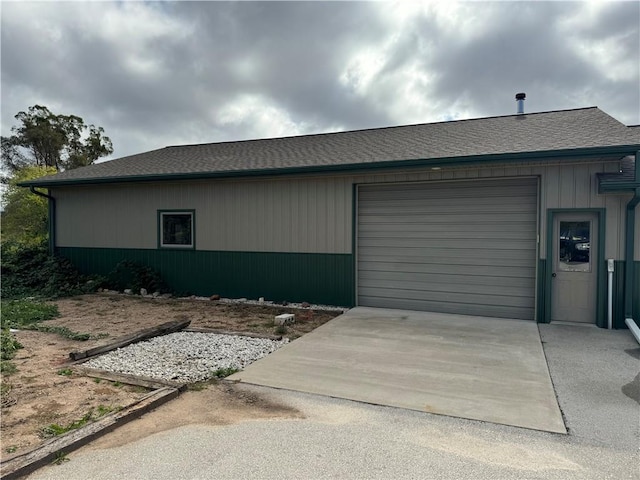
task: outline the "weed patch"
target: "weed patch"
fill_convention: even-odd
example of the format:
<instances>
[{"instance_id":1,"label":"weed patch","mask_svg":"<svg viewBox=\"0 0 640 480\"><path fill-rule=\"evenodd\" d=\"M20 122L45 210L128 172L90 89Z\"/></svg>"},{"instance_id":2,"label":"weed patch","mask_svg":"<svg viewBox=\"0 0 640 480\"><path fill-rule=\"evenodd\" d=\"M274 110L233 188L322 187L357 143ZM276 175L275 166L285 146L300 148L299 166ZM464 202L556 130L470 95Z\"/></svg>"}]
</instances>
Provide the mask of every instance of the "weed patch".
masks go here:
<instances>
[{"instance_id":1,"label":"weed patch","mask_svg":"<svg viewBox=\"0 0 640 480\"><path fill-rule=\"evenodd\" d=\"M190 391L202 391L206 389L211 385L215 385L218 383L218 379L215 375L214 378L212 378L208 380L197 382L192 383L187 385L187 389Z\"/></svg>"},{"instance_id":2,"label":"weed patch","mask_svg":"<svg viewBox=\"0 0 640 480\"><path fill-rule=\"evenodd\" d=\"M95 409L91 409L81 418L66 425L53 424L43 427L40 431L40 436L43 438L49 438L62 435L68 432L82 427L87 424L100 418L111 412L119 410L122 407L115 407L100 405Z\"/></svg>"},{"instance_id":3,"label":"weed patch","mask_svg":"<svg viewBox=\"0 0 640 480\"><path fill-rule=\"evenodd\" d=\"M3 326L0 330L0 372L4 375L11 375L17 371L16 365L10 361L15 355L17 351L23 347L15 338L11 333L8 326L6 327Z\"/></svg>"},{"instance_id":4,"label":"weed patch","mask_svg":"<svg viewBox=\"0 0 640 480\"><path fill-rule=\"evenodd\" d=\"M7 376L13 374L17 372L17 368L15 364L13 362L6 360L1 360L0 363L0 373Z\"/></svg>"},{"instance_id":5,"label":"weed patch","mask_svg":"<svg viewBox=\"0 0 640 480\"><path fill-rule=\"evenodd\" d=\"M1 303L1 313L0 311L1 324L3 328L24 328L25 326L59 317L59 312L57 306L31 300L24 299L22 300L3 300Z\"/></svg>"},{"instance_id":6,"label":"weed patch","mask_svg":"<svg viewBox=\"0 0 640 480\"><path fill-rule=\"evenodd\" d=\"M275 327L274 331L276 335L283 335L287 333L288 331L287 327L284 325L277 325L279 326Z\"/></svg>"},{"instance_id":7,"label":"weed patch","mask_svg":"<svg viewBox=\"0 0 640 480\"><path fill-rule=\"evenodd\" d=\"M14 404L16 400L10 393L12 390L12 385L7 383L4 380L0 385L0 398L2 407L6 407Z\"/></svg>"},{"instance_id":8,"label":"weed patch","mask_svg":"<svg viewBox=\"0 0 640 480\"><path fill-rule=\"evenodd\" d=\"M43 324L42 322L58 317L59 313L57 306L29 299L22 299L18 300L3 300L1 304L1 310L0 314L2 329L2 344L3 360L7 360L4 357L5 347L8 352L11 348L10 341L12 337L8 331L9 328L40 331L46 333L54 333L71 340L82 341L104 338L108 334L101 334L93 335L86 333L75 332L63 326L56 326Z\"/></svg>"},{"instance_id":9,"label":"weed patch","mask_svg":"<svg viewBox=\"0 0 640 480\"><path fill-rule=\"evenodd\" d=\"M233 374L239 371L239 369L232 367L227 367L223 368L219 368L213 372L212 371L212 376L215 377L220 378L224 378Z\"/></svg>"},{"instance_id":10,"label":"weed patch","mask_svg":"<svg viewBox=\"0 0 640 480\"><path fill-rule=\"evenodd\" d=\"M75 332L65 327L59 326L52 326L39 324L35 324L27 327L26 329L40 331L40 332L57 334L65 338L72 340L81 341L86 341L94 338L90 335L92 334Z\"/></svg>"},{"instance_id":11,"label":"weed patch","mask_svg":"<svg viewBox=\"0 0 640 480\"><path fill-rule=\"evenodd\" d=\"M55 458L52 463L52 464L56 465L60 465L65 462L69 461L69 459L66 453L62 451L58 451L60 452L57 452Z\"/></svg>"}]
</instances>

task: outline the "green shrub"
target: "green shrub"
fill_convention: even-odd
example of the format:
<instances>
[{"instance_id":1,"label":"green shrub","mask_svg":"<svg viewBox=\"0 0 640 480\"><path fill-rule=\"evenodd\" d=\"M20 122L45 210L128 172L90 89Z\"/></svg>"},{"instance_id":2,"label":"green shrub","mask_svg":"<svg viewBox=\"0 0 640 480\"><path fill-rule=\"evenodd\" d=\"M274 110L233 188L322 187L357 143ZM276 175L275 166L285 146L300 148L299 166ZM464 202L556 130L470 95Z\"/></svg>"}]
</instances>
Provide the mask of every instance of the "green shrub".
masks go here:
<instances>
[{"instance_id":1,"label":"green shrub","mask_svg":"<svg viewBox=\"0 0 640 480\"><path fill-rule=\"evenodd\" d=\"M3 242L1 246L1 269L2 291L3 298L10 299L37 296L48 298L55 298L93 292L104 284L104 278L97 276L85 276L79 273L67 259L49 255L47 246L43 243L32 245L13 242Z\"/></svg>"},{"instance_id":2,"label":"green shrub","mask_svg":"<svg viewBox=\"0 0 640 480\"><path fill-rule=\"evenodd\" d=\"M159 273L150 267L128 260L123 260L117 264L113 271L108 276L107 282L110 288L122 291L126 289L130 289L137 294L143 288L152 293L157 291L163 293L168 292L168 289Z\"/></svg>"}]
</instances>

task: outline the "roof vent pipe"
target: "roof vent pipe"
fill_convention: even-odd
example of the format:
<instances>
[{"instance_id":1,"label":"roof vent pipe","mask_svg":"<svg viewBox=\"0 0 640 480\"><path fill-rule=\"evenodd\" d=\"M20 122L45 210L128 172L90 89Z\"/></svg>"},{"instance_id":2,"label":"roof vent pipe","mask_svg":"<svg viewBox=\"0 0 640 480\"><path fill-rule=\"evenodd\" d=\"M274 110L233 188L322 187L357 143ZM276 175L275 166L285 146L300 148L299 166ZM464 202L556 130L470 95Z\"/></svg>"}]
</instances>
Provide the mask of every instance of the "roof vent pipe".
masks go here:
<instances>
[{"instance_id":1,"label":"roof vent pipe","mask_svg":"<svg viewBox=\"0 0 640 480\"><path fill-rule=\"evenodd\" d=\"M515 97L515 98L517 102L517 114L524 114L524 101L526 97L526 93L517 93Z\"/></svg>"}]
</instances>

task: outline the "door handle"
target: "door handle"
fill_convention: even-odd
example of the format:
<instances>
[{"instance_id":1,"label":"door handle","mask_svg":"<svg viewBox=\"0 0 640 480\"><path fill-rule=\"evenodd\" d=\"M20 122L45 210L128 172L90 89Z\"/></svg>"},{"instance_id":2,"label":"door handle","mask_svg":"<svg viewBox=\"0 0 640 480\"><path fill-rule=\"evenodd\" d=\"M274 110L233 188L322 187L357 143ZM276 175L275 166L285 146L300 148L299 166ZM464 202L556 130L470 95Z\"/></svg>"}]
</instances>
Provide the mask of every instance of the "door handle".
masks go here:
<instances>
[{"instance_id":1,"label":"door handle","mask_svg":"<svg viewBox=\"0 0 640 480\"><path fill-rule=\"evenodd\" d=\"M552 273L552 277L555 278L556 277L556 273Z\"/></svg>"}]
</instances>

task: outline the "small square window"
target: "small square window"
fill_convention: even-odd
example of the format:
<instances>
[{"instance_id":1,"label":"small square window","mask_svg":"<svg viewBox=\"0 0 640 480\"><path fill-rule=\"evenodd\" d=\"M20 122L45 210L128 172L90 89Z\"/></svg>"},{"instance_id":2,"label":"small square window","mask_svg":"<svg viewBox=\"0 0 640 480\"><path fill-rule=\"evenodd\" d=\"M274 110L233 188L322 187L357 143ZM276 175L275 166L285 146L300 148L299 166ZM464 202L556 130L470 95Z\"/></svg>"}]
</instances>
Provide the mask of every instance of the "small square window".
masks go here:
<instances>
[{"instance_id":1,"label":"small square window","mask_svg":"<svg viewBox=\"0 0 640 480\"><path fill-rule=\"evenodd\" d=\"M179 248L194 248L194 211L161 211L159 214L159 241L160 247Z\"/></svg>"}]
</instances>

